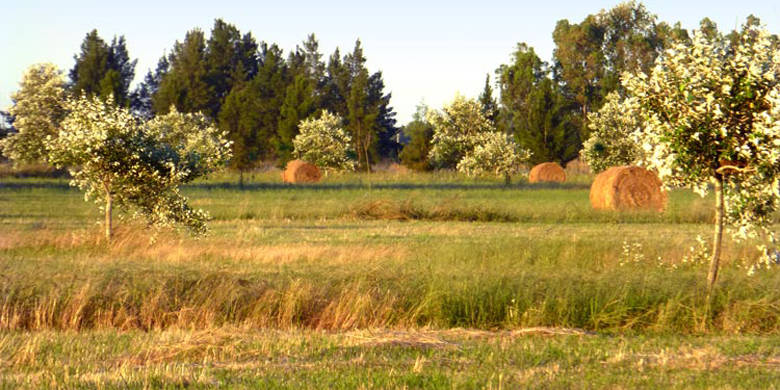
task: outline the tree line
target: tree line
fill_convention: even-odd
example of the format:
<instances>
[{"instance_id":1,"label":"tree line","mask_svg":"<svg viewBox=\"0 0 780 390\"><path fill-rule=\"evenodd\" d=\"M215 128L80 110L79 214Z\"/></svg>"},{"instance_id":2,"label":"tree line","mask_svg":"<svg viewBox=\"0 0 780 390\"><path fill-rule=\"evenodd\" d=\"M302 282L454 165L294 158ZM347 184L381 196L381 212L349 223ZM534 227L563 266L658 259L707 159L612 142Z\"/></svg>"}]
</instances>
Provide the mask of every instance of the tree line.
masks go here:
<instances>
[{"instance_id":1,"label":"tree line","mask_svg":"<svg viewBox=\"0 0 780 390\"><path fill-rule=\"evenodd\" d=\"M217 18L209 35L196 28L187 32L132 91L136 62L129 56L124 36L107 42L94 30L86 35L68 77L67 92L73 96L114 97L115 104L131 109L135 115L148 119L168 112L173 107L184 113L202 112L227 134L233 145L231 165L243 173L261 161L276 161L280 167L293 157L295 137L299 134L301 121L330 112L343 120L341 125L349 136L359 169L366 170L382 159L400 159L404 165L417 170L455 167L430 159L434 129L427 117L430 108L420 106L410 122L399 129L381 72L369 72L360 39L351 51L343 56L338 48L325 60L314 33L286 55L278 45L257 40L251 33L243 33L235 26ZM579 157L592 129L589 118L603 106L611 93L626 94L619 80L623 73L649 72L657 57L675 44L691 44L691 34L678 23L673 25L659 20L641 3L630 1L588 16L578 23L560 19L552 33L555 46L551 62L543 62L532 47L522 42L518 43L509 63L500 65L493 76L487 74L484 90L476 99L495 130L510 135L522 150L530 152L530 164L552 161L564 164ZM718 34L716 24L705 17L698 28L704 34ZM0 136L14 131L3 124L0 128ZM759 20L751 15L749 23L758 24Z\"/></svg>"},{"instance_id":2,"label":"tree line","mask_svg":"<svg viewBox=\"0 0 780 390\"><path fill-rule=\"evenodd\" d=\"M345 130L350 134L357 157L358 168L365 170L382 158L396 157L401 147L397 140L396 114L390 105L391 93L386 93L382 72L369 72L361 41L357 40L352 51L342 56L338 47L325 63L316 36L312 34L299 46L286 55L278 45L256 40L251 33L243 33L235 26L217 18L209 36L198 28L188 31L182 41L175 42L170 52L159 59L156 69L149 71L135 89L131 89L137 61L130 58L124 36L116 37L109 43L94 30L86 35L77 54L66 88L70 96L98 97L106 101L110 95L117 106L130 109L136 116L147 119L166 114L173 108L182 113L201 112L225 132L233 143L232 167L244 172L262 161L276 160L281 166L292 158L294 137L299 133L299 125L302 120L326 110L343 118Z\"/></svg>"},{"instance_id":3,"label":"tree line","mask_svg":"<svg viewBox=\"0 0 780 390\"><path fill-rule=\"evenodd\" d=\"M578 23L562 20L557 23L552 34L555 45L551 63L543 62L532 47L522 42L518 43L509 63L500 65L495 72L495 86L498 91L498 98L494 97L493 86L487 76L484 90L477 99L497 129L513 136L521 148L531 152L530 164L555 161L564 164L577 158L584 142L589 138L588 114L599 111L610 92L623 93L619 78L624 72L649 71L660 54L676 43L690 43L689 32L678 23L672 25L662 22L641 3L630 1L588 16ZM427 160L434 131L424 117L428 107L420 107L410 123L403 128L410 140L401 154L402 162L411 168L424 170L437 168ZM699 27L705 31L717 31L715 23L705 18Z\"/></svg>"}]
</instances>

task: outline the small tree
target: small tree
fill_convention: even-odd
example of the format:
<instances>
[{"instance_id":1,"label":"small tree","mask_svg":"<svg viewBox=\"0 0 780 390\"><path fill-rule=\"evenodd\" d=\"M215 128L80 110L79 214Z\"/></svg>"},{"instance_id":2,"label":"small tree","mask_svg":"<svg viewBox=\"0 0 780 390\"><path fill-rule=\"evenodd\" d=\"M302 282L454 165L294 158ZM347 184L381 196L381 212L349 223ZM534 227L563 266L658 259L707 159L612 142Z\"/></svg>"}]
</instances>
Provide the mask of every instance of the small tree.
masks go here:
<instances>
[{"instance_id":1,"label":"small tree","mask_svg":"<svg viewBox=\"0 0 780 390\"><path fill-rule=\"evenodd\" d=\"M589 139L584 142L580 155L594 173L599 173L613 166L632 165L644 158L644 152L633 135L642 125L641 119L636 113L628 112L624 109L624 103L617 92L612 92L607 97L605 103L598 112L588 114L588 126L591 130Z\"/></svg>"},{"instance_id":2,"label":"small tree","mask_svg":"<svg viewBox=\"0 0 780 390\"><path fill-rule=\"evenodd\" d=\"M200 115L184 115L173 110L168 114L146 123L141 122L126 109L117 107L110 97L105 101L83 97L68 102L65 107L71 112L63 121L58 138L50 137L47 141L50 159L59 166L68 166L74 178L72 184L86 191L85 198L104 204L106 239L111 241L114 206L133 210L133 216L143 216L151 225L160 226L184 225L192 234L205 234L208 215L205 211L192 209L179 191L178 186L214 170L230 157L229 142Z\"/></svg>"},{"instance_id":3,"label":"small tree","mask_svg":"<svg viewBox=\"0 0 780 390\"><path fill-rule=\"evenodd\" d=\"M435 166L446 168L455 168L462 159L473 151L479 141L478 134L495 131L494 125L484 111L482 104L473 99L468 99L458 94L451 103L442 108L441 112L433 110L427 112L426 116L428 121L433 127L432 147L429 153L429 158Z\"/></svg>"},{"instance_id":4,"label":"small tree","mask_svg":"<svg viewBox=\"0 0 780 390\"><path fill-rule=\"evenodd\" d=\"M399 155L402 164L411 169L419 171L428 171L432 169L428 156L431 148L431 143L433 135L433 128L425 119L427 108L424 104L421 104L413 115L413 119L404 127L402 131L409 139L408 143L405 145Z\"/></svg>"},{"instance_id":5,"label":"small tree","mask_svg":"<svg viewBox=\"0 0 780 390\"><path fill-rule=\"evenodd\" d=\"M528 161L530 154L529 152L520 148L511 136L503 133L495 132L489 132L478 135L477 145L471 153L463 158L457 165L458 170L469 175L493 175L504 178L507 185L511 184L511 175L518 172L520 164Z\"/></svg>"},{"instance_id":6,"label":"small tree","mask_svg":"<svg viewBox=\"0 0 780 390\"><path fill-rule=\"evenodd\" d=\"M0 148L5 156L17 162L35 162L45 160L46 156L44 142L48 136L57 136L59 124L65 115L64 105L66 100L65 82L60 70L54 65L49 63L31 65L24 74L18 91L10 96L15 103L9 110L9 115L14 118L14 126L19 133L12 133L6 138L0 141Z\"/></svg>"},{"instance_id":7,"label":"small tree","mask_svg":"<svg viewBox=\"0 0 780 390\"><path fill-rule=\"evenodd\" d=\"M651 74L624 75L623 84L632 97L623 106L630 111L634 106L644 120L644 130L636 133L648 155L647 162L666 184L691 187L704 196L708 190L708 184L713 182L716 200L716 217L713 250L708 278L710 290L717 280L724 222L733 225L735 238L754 237L761 234L774 243L774 235L768 230L780 195L780 84L780 55L766 30L750 22L728 39L717 33L707 35L697 32L689 45L678 43L658 61ZM770 264L767 257L762 264Z\"/></svg>"},{"instance_id":8,"label":"small tree","mask_svg":"<svg viewBox=\"0 0 780 390\"><path fill-rule=\"evenodd\" d=\"M295 157L314 164L326 170L355 170L355 153L351 146L351 138L341 127L342 120L337 116L325 110L319 119L309 118L301 121L299 126L301 132L293 139L294 153Z\"/></svg>"}]
</instances>

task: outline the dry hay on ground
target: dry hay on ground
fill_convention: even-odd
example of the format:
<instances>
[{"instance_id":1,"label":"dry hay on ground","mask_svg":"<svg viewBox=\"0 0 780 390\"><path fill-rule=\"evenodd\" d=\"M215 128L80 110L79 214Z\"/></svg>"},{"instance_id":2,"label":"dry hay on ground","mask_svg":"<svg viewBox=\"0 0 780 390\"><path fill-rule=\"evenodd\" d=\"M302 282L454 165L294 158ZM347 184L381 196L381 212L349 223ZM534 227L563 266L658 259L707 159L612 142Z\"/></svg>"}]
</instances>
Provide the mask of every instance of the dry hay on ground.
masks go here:
<instances>
[{"instance_id":1,"label":"dry hay on ground","mask_svg":"<svg viewBox=\"0 0 780 390\"><path fill-rule=\"evenodd\" d=\"M318 183L322 176L320 169L316 165L300 160L293 160L288 162L282 174L282 180L286 183Z\"/></svg>"},{"instance_id":2,"label":"dry hay on ground","mask_svg":"<svg viewBox=\"0 0 780 390\"><path fill-rule=\"evenodd\" d=\"M546 163L538 164L531 169L529 176L529 183L546 182L557 182L561 183L566 181L566 174L563 168L558 163L552 162L548 162Z\"/></svg>"},{"instance_id":3,"label":"dry hay on ground","mask_svg":"<svg viewBox=\"0 0 780 390\"><path fill-rule=\"evenodd\" d=\"M623 211L638 210L653 210L659 212L665 211L667 201L667 195L662 189L662 183L655 173L639 167L629 166L613 167L597 175L591 187L590 196L591 205L594 209Z\"/></svg>"}]
</instances>

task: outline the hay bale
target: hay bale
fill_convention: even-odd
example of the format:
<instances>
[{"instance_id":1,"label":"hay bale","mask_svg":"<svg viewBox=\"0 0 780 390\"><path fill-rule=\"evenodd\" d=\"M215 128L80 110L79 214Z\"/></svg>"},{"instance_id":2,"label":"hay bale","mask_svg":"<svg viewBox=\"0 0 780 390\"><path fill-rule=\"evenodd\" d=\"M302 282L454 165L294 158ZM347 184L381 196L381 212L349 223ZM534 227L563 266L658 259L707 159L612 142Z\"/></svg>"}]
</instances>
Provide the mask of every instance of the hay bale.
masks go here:
<instances>
[{"instance_id":1,"label":"hay bale","mask_svg":"<svg viewBox=\"0 0 780 390\"><path fill-rule=\"evenodd\" d=\"M288 162L282 174L282 180L286 183L316 183L321 179L322 175L321 171L316 165L300 160L293 160Z\"/></svg>"},{"instance_id":2,"label":"hay bale","mask_svg":"<svg viewBox=\"0 0 780 390\"><path fill-rule=\"evenodd\" d=\"M531 169L529 176L529 183L546 182L557 182L561 183L566 181L566 174L563 168L558 163L552 162L548 162L546 163L538 164Z\"/></svg>"},{"instance_id":3,"label":"hay bale","mask_svg":"<svg viewBox=\"0 0 780 390\"><path fill-rule=\"evenodd\" d=\"M591 187L590 196L590 201L593 208L599 210L614 210L619 211L642 210L653 210L659 212L664 211L667 203L667 194L662 189L662 183L655 173L639 167L631 166L622 166L611 168L597 175Z\"/></svg>"}]
</instances>

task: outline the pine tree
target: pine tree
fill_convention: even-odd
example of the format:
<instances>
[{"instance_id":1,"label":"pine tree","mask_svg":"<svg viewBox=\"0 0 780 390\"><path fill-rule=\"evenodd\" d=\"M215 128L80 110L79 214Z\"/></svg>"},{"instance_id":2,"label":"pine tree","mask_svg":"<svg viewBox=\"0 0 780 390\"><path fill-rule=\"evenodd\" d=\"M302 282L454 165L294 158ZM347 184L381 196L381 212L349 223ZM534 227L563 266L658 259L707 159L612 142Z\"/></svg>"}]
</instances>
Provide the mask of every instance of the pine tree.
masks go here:
<instances>
[{"instance_id":1,"label":"pine tree","mask_svg":"<svg viewBox=\"0 0 780 390\"><path fill-rule=\"evenodd\" d=\"M203 32L199 29L193 29L187 33L183 42L176 42L168 60L170 64L170 70L163 78L158 91L152 98L154 111L159 114L166 114L172 105L180 112L188 113L201 112L209 113L213 92L207 81L207 75L208 71L205 58L206 44Z\"/></svg>"},{"instance_id":2,"label":"pine tree","mask_svg":"<svg viewBox=\"0 0 780 390\"><path fill-rule=\"evenodd\" d=\"M207 71L206 81L213 92L208 103L209 113L213 118L217 116L225 98L236 85L242 85L254 77L258 70L258 61L257 54L258 46L251 34L241 35L240 31L233 25L225 22L221 19L216 19L206 46L205 58Z\"/></svg>"},{"instance_id":3,"label":"pine tree","mask_svg":"<svg viewBox=\"0 0 780 390\"><path fill-rule=\"evenodd\" d=\"M493 90L490 84L490 75L488 73L486 77L485 87L483 91L480 95L478 99L482 106L483 113L496 125L498 121L498 104L496 100L493 96Z\"/></svg>"},{"instance_id":4,"label":"pine tree","mask_svg":"<svg viewBox=\"0 0 780 390\"><path fill-rule=\"evenodd\" d=\"M134 77L135 67L138 60L130 60L124 37L114 38L110 46L99 36L97 30L93 30L85 36L81 46L81 51L79 55L74 56L76 63L69 73L72 86L71 90L74 95L85 95L91 97L97 96L105 100L112 95L114 103L121 106L130 106L130 96L129 89Z\"/></svg>"},{"instance_id":5,"label":"pine tree","mask_svg":"<svg viewBox=\"0 0 780 390\"><path fill-rule=\"evenodd\" d=\"M424 105L420 105L413 116L413 120L404 127L403 132L411 139L403 148L399 156L403 165L411 169L419 171L428 171L433 169L428 157L431 147L431 143L433 136L433 126L425 119L428 108Z\"/></svg>"},{"instance_id":6,"label":"pine tree","mask_svg":"<svg viewBox=\"0 0 780 390\"><path fill-rule=\"evenodd\" d=\"M339 49L337 48L330 57L327 67L327 73L326 84L324 94L324 100L320 105L327 110L345 119L348 115L347 104L347 99L349 95L350 81L350 73L342 61Z\"/></svg>"},{"instance_id":7,"label":"pine tree","mask_svg":"<svg viewBox=\"0 0 780 390\"><path fill-rule=\"evenodd\" d=\"M347 130L351 135L358 158L358 166L360 170L370 171L372 162L376 159L377 132L376 121L379 115L378 107L370 105L368 89L369 85L369 75L365 65L366 59L363 54L360 40L356 40L354 51L345 57L344 66L349 77L349 92L347 100Z\"/></svg>"},{"instance_id":8,"label":"pine tree","mask_svg":"<svg viewBox=\"0 0 780 390\"><path fill-rule=\"evenodd\" d=\"M540 60L533 49L520 42L513 57L513 64L503 65L496 71L499 77L502 127L513 135L522 148L531 151L531 162L535 163L555 161L564 164L576 157L581 145L577 128L572 118L573 114L571 104L559 89L558 85L552 81L545 63Z\"/></svg>"},{"instance_id":9,"label":"pine tree","mask_svg":"<svg viewBox=\"0 0 780 390\"><path fill-rule=\"evenodd\" d=\"M277 135L282 105L284 101L287 84L288 71L282 56L282 51L275 45L268 46L264 44L262 50L263 65L259 69L257 75L244 86L234 86L224 103L218 116L220 128L228 132L230 138L233 142L233 158L230 164L240 172L243 180L243 172L253 167L257 160L273 158L277 149L274 140Z\"/></svg>"},{"instance_id":10,"label":"pine tree","mask_svg":"<svg viewBox=\"0 0 780 390\"><path fill-rule=\"evenodd\" d=\"M376 127L378 131L377 137L378 157L397 159L402 148L402 146L398 139L401 130L396 125L397 121L395 118L396 114L390 105L391 93L385 94L384 89L385 85L383 79L381 70L373 74L369 79L369 106L373 107L377 110Z\"/></svg>"},{"instance_id":11,"label":"pine tree","mask_svg":"<svg viewBox=\"0 0 780 390\"><path fill-rule=\"evenodd\" d=\"M162 56L159 60L154 73L149 70L143 81L136 88L132 95L131 107L134 114L147 119L151 119L155 114L152 98L157 92L164 77L169 71L170 65L166 56Z\"/></svg>"},{"instance_id":12,"label":"pine tree","mask_svg":"<svg viewBox=\"0 0 780 390\"><path fill-rule=\"evenodd\" d=\"M314 97L314 87L308 77L304 75L298 75L290 85L286 89L284 102L280 110L280 116L277 135L274 140L274 145L279 162L282 166L292 159L293 145L292 141L299 132L299 123L316 112L317 108Z\"/></svg>"}]
</instances>

